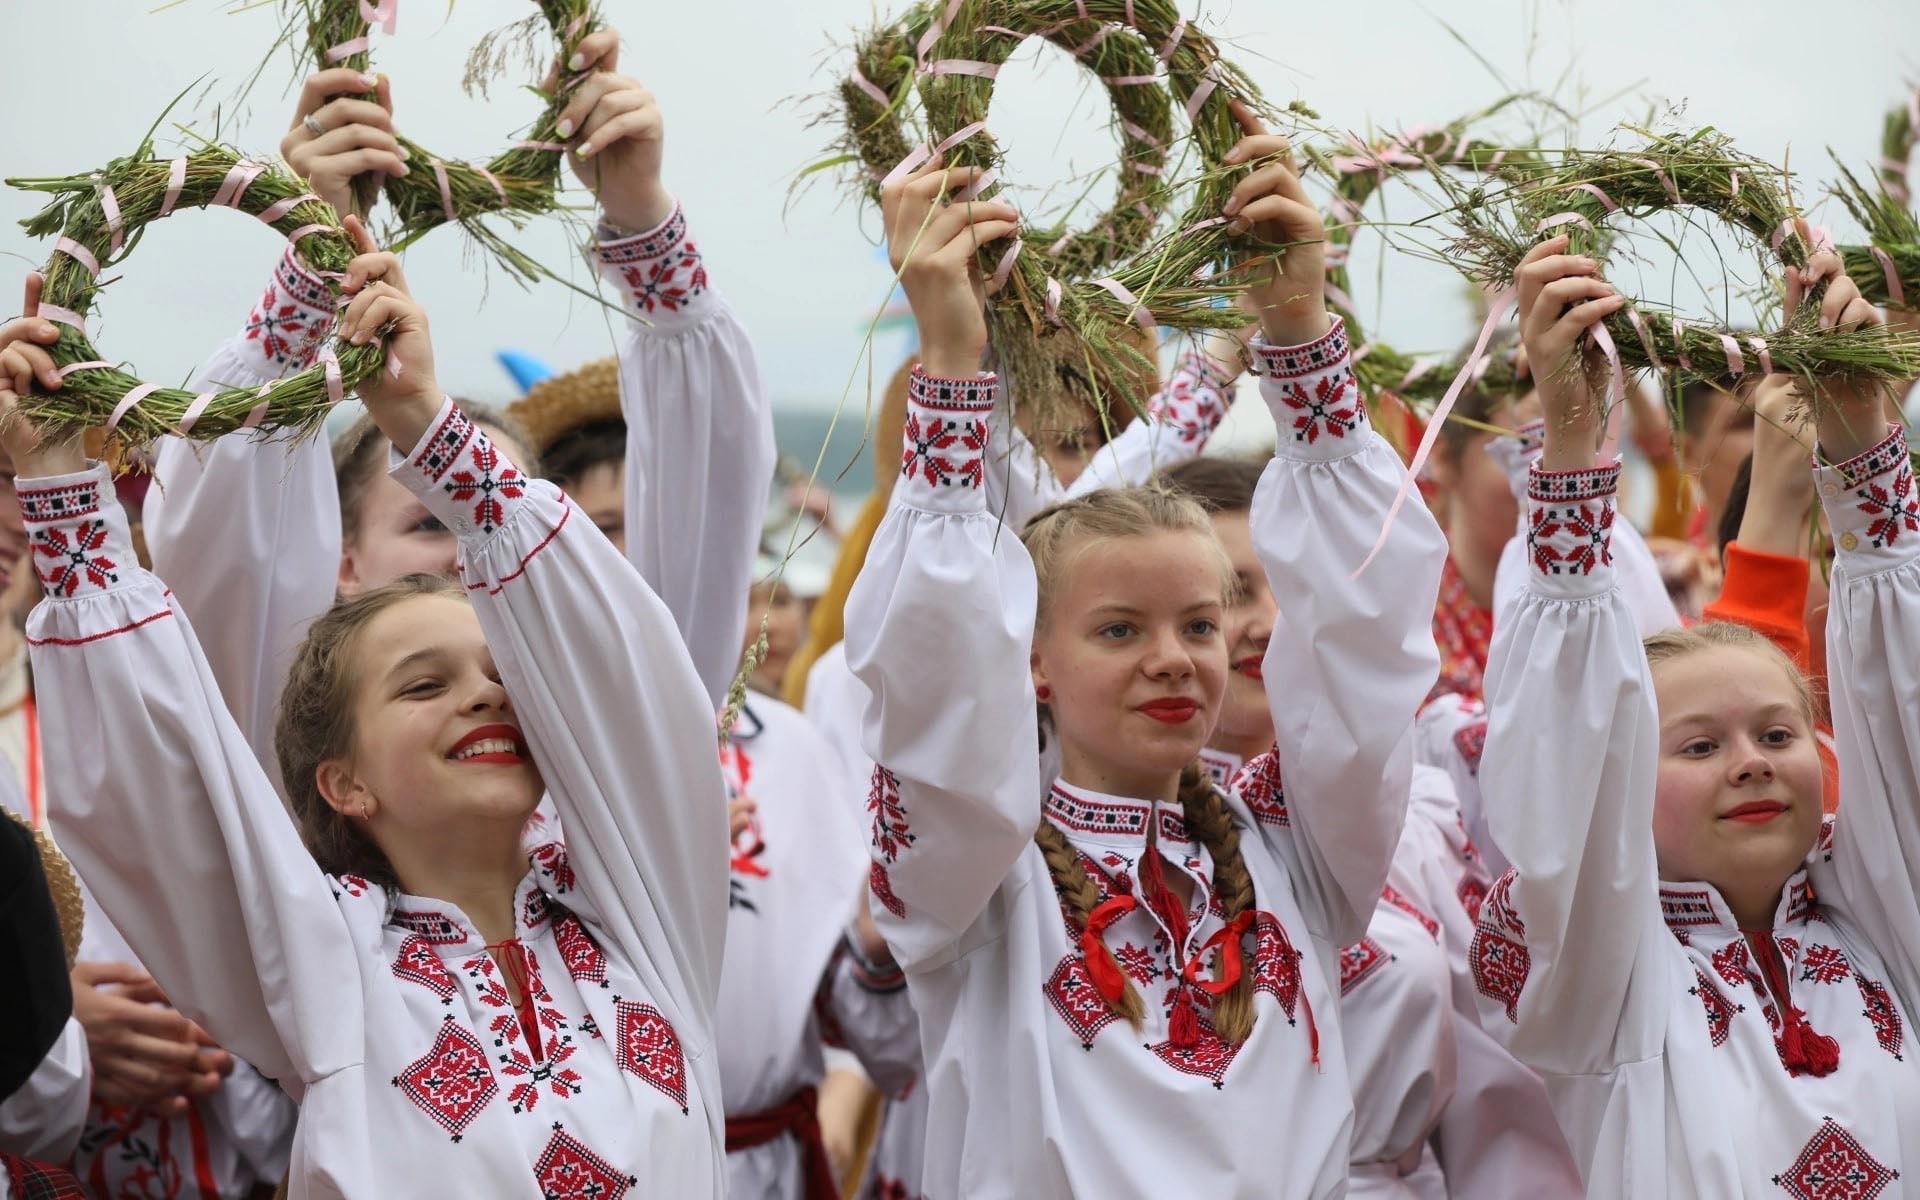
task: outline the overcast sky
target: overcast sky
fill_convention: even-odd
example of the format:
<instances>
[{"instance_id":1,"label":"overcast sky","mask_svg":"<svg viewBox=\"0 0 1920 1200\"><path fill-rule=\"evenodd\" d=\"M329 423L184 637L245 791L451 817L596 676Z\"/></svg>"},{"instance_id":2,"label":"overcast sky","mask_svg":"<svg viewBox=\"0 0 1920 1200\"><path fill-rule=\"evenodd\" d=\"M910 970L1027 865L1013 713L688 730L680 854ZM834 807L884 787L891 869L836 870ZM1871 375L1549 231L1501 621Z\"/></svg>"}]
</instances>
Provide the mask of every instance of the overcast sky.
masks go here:
<instances>
[{"instance_id":1,"label":"overcast sky","mask_svg":"<svg viewBox=\"0 0 1920 1200\"><path fill-rule=\"evenodd\" d=\"M1554 91L1569 106L1599 105L1582 123L1589 143L1656 108L1684 102L1687 121L1724 128L1749 152L1777 161L1789 154L1808 196L1830 175L1827 146L1858 163L1874 156L1881 114L1920 73L1920 22L1911 0L1857 0L1819 7L1796 0L1611 0L1607 3L1361 0L1336 5L1262 0L1216 0L1192 14L1235 43L1234 55L1277 103L1302 98L1338 129L1442 123L1520 86ZM752 330L778 402L832 407L853 374L869 316L885 297L889 276L872 243L877 223L834 178L789 196L796 172L826 153L832 131L811 125L857 31L875 18L871 0L605 0L604 11L626 37L622 67L654 88L667 112L667 181L683 200L715 280ZM37 175L85 171L129 150L169 99L209 73L219 100L267 55L281 18L272 5L234 14L220 0L190 0L156 13L148 0L5 1L0 33L10 60L0 80L11 118L0 124L0 174ZM174 217L153 228L99 309L98 345L151 379L173 381L242 321L278 251L276 236L258 224L222 210ZM442 382L452 391L502 399L511 393L492 352L513 346L567 365L610 351L609 327L598 310L551 283L527 291L475 258L458 233L443 229L409 251L407 272L432 313ZM497 88L492 103L459 92L464 58L477 36L526 12L523 1L402 0L399 36L377 42L376 66L394 76L398 123L415 139L448 157L489 157L536 111L532 99ZM1029 46L1005 72L990 123L1008 149L1023 208L1034 212L1048 188L1112 158L1105 99L1058 53ZM1410 349L1449 348L1472 330L1461 286L1446 268L1393 255L1383 289L1374 288L1376 252L1361 248L1355 268L1382 335ZM293 62L276 53L245 111L224 113L220 136L253 153L272 154L291 117ZM37 195L0 191L0 244L8 277L49 253L13 223L37 208ZM581 274L565 228L546 221L523 234L525 248L546 263ZM1397 187L1388 194L1395 220L1419 215L1419 197ZM899 358L896 334L879 342L886 368ZM183 117L210 133L212 104Z\"/></svg>"}]
</instances>

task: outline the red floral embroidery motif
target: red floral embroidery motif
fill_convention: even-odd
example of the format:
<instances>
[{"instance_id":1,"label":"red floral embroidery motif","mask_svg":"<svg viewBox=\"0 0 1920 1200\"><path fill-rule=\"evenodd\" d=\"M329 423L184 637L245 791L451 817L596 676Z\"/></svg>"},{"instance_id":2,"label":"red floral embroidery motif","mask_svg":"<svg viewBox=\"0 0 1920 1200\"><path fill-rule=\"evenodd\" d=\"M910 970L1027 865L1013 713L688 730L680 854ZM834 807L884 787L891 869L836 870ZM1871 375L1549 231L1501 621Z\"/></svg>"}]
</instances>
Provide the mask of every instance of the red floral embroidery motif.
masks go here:
<instances>
[{"instance_id":1,"label":"red floral embroidery motif","mask_svg":"<svg viewBox=\"0 0 1920 1200\"><path fill-rule=\"evenodd\" d=\"M1490 651L1493 619L1491 610L1478 605L1450 556L1443 561L1441 582L1433 614L1432 629L1442 666L1428 701L1453 693L1477 704L1484 692L1484 672ZM1476 725L1467 725L1455 734L1455 744L1472 773L1477 773L1487 723L1477 722L1477 738L1472 732Z\"/></svg>"},{"instance_id":2,"label":"red floral embroidery motif","mask_svg":"<svg viewBox=\"0 0 1920 1200\"><path fill-rule=\"evenodd\" d=\"M1899 466L1890 487L1870 481L1855 491L1858 510L1875 518L1865 530L1866 536L1877 549L1895 544L1903 531L1920 533L1920 497L1916 497L1913 474L1909 464L1903 460Z\"/></svg>"},{"instance_id":3,"label":"red floral embroidery motif","mask_svg":"<svg viewBox=\"0 0 1920 1200\"><path fill-rule=\"evenodd\" d=\"M1234 778L1232 788L1259 823L1284 828L1290 825L1278 752L1276 746L1248 761Z\"/></svg>"},{"instance_id":4,"label":"red floral embroidery motif","mask_svg":"<svg viewBox=\"0 0 1920 1200\"><path fill-rule=\"evenodd\" d=\"M1611 565L1610 539L1615 510L1612 504L1602 501L1591 504L1570 504L1560 508L1541 506L1534 509L1531 516L1528 542L1535 567L1543 574L1589 574L1599 565ZM1561 545L1549 544L1556 541L1565 542Z\"/></svg>"},{"instance_id":5,"label":"red floral embroidery motif","mask_svg":"<svg viewBox=\"0 0 1920 1200\"><path fill-rule=\"evenodd\" d=\"M1819 943L1808 947L1801 963L1802 968L1801 981L1829 984L1845 981L1852 973L1850 965L1842 950Z\"/></svg>"},{"instance_id":6,"label":"red floral embroidery motif","mask_svg":"<svg viewBox=\"0 0 1920 1200\"><path fill-rule=\"evenodd\" d=\"M1172 429L1179 440L1190 445L1202 444L1217 427L1225 412L1220 390L1205 362L1182 359L1166 386L1149 404L1149 416Z\"/></svg>"},{"instance_id":7,"label":"red floral embroidery motif","mask_svg":"<svg viewBox=\"0 0 1920 1200\"><path fill-rule=\"evenodd\" d=\"M1458 886L1457 893L1460 903L1471 920L1477 922L1490 886L1484 877L1477 875L1468 875L1462 879Z\"/></svg>"},{"instance_id":8,"label":"red floral embroidery motif","mask_svg":"<svg viewBox=\"0 0 1920 1200\"><path fill-rule=\"evenodd\" d=\"M621 1200L636 1183L636 1178L620 1174L611 1164L555 1124L554 1133L534 1165L534 1176L543 1200Z\"/></svg>"},{"instance_id":9,"label":"red floral embroidery motif","mask_svg":"<svg viewBox=\"0 0 1920 1200\"><path fill-rule=\"evenodd\" d=\"M1343 996L1392 960L1392 956L1373 938L1366 938L1342 949L1340 959L1340 988Z\"/></svg>"},{"instance_id":10,"label":"red floral embroidery motif","mask_svg":"<svg viewBox=\"0 0 1920 1200\"><path fill-rule=\"evenodd\" d=\"M1143 987L1151 985L1160 973L1158 962L1150 950L1128 942L1113 952L1114 957L1124 971Z\"/></svg>"},{"instance_id":11,"label":"red floral embroidery motif","mask_svg":"<svg viewBox=\"0 0 1920 1200\"><path fill-rule=\"evenodd\" d=\"M902 476L910 481L919 475L930 486L952 486L957 482L961 487L976 488L983 486L983 453L988 440L988 421L983 417L960 420L919 413L910 408L905 422L902 461Z\"/></svg>"},{"instance_id":12,"label":"red floral embroidery motif","mask_svg":"<svg viewBox=\"0 0 1920 1200\"><path fill-rule=\"evenodd\" d=\"M488 439L477 435L471 440L469 456L470 468L451 471L444 487L450 498L459 503L474 503L473 521L484 532L494 532L505 520L505 507L501 499L517 499L525 494L525 481L515 466L504 461Z\"/></svg>"},{"instance_id":13,"label":"red floral embroidery motif","mask_svg":"<svg viewBox=\"0 0 1920 1200\"><path fill-rule=\"evenodd\" d=\"M577 881L564 845L558 841L549 841L536 847L529 852L530 861L549 883L554 894L563 895L575 888Z\"/></svg>"},{"instance_id":14,"label":"red floral embroidery motif","mask_svg":"<svg viewBox=\"0 0 1920 1200\"><path fill-rule=\"evenodd\" d=\"M1342 438L1360 425L1358 393L1349 371L1342 369L1322 376L1314 382L1314 390L1311 396L1300 382L1285 383L1280 389L1283 401L1296 412L1292 425L1295 438L1314 445L1324 430L1331 437Z\"/></svg>"},{"instance_id":15,"label":"red floral embroidery motif","mask_svg":"<svg viewBox=\"0 0 1920 1200\"><path fill-rule=\"evenodd\" d=\"M1280 922L1270 912L1258 911L1254 922L1255 940L1255 968L1254 985L1256 992L1266 992L1274 997L1290 1023L1294 1022L1301 989L1300 952L1294 947Z\"/></svg>"},{"instance_id":16,"label":"red floral embroidery motif","mask_svg":"<svg viewBox=\"0 0 1920 1200\"><path fill-rule=\"evenodd\" d=\"M1730 985L1738 987L1747 981L1748 960L1747 947L1745 941L1732 941L1713 953L1711 959L1715 972Z\"/></svg>"},{"instance_id":17,"label":"red floral embroidery motif","mask_svg":"<svg viewBox=\"0 0 1920 1200\"><path fill-rule=\"evenodd\" d=\"M1723 997L1704 973L1696 969L1696 985L1688 990L1700 998L1704 1008L1712 1045L1717 1048L1726 1042L1730 1034L1732 1017L1735 1012L1744 1010L1744 1006L1736 1007Z\"/></svg>"},{"instance_id":18,"label":"red floral embroidery motif","mask_svg":"<svg viewBox=\"0 0 1920 1200\"><path fill-rule=\"evenodd\" d=\"M117 580L118 563L99 553L109 540L109 531L105 520L95 519L80 522L70 527L49 527L35 530L32 535L35 555L52 561L47 565L36 563L37 573L44 587L52 593L71 598L85 582L96 589L104 589Z\"/></svg>"},{"instance_id":19,"label":"red floral embroidery motif","mask_svg":"<svg viewBox=\"0 0 1920 1200\"><path fill-rule=\"evenodd\" d=\"M621 274L637 305L646 312L662 311L679 312L708 289L709 277L694 245L688 241L684 246L684 252L646 262L622 266Z\"/></svg>"},{"instance_id":20,"label":"red floral embroidery motif","mask_svg":"<svg viewBox=\"0 0 1920 1200\"><path fill-rule=\"evenodd\" d=\"M1876 1200L1900 1174L1874 1159L1853 1136L1830 1118L1826 1118L1787 1171L1773 1177L1773 1182L1797 1200Z\"/></svg>"},{"instance_id":21,"label":"red floral embroidery motif","mask_svg":"<svg viewBox=\"0 0 1920 1200\"><path fill-rule=\"evenodd\" d=\"M1382 900L1414 917L1430 936L1438 938L1440 930L1440 924L1438 920L1428 915L1407 897L1392 886L1387 884L1382 890Z\"/></svg>"},{"instance_id":22,"label":"red floral embroidery motif","mask_svg":"<svg viewBox=\"0 0 1920 1200\"><path fill-rule=\"evenodd\" d=\"M1530 954L1524 943L1524 925L1512 907L1510 895L1514 874L1510 871L1495 884L1482 905L1469 953L1471 969L1476 988L1482 995L1502 1003L1510 1020L1517 1022L1517 1006L1530 970Z\"/></svg>"},{"instance_id":23,"label":"red floral embroidery motif","mask_svg":"<svg viewBox=\"0 0 1920 1200\"><path fill-rule=\"evenodd\" d=\"M677 1034L663 1015L653 1006L622 1001L616 1005L616 1051L620 1068L639 1076L676 1103L684 1114L687 1110L687 1082L685 1064Z\"/></svg>"},{"instance_id":24,"label":"red floral embroidery motif","mask_svg":"<svg viewBox=\"0 0 1920 1200\"><path fill-rule=\"evenodd\" d=\"M578 983L593 983L605 987L607 983L607 969L604 954L575 914L568 913L557 922L555 929L556 946L572 978Z\"/></svg>"},{"instance_id":25,"label":"red floral embroidery motif","mask_svg":"<svg viewBox=\"0 0 1920 1200\"><path fill-rule=\"evenodd\" d=\"M1887 988L1856 974L1856 979L1864 1004L1863 1014L1872 1022L1879 1046L1897 1060L1902 1060L1903 1036L1903 1021Z\"/></svg>"},{"instance_id":26,"label":"red floral embroidery motif","mask_svg":"<svg viewBox=\"0 0 1920 1200\"><path fill-rule=\"evenodd\" d=\"M357 899L365 895L372 887L371 883L361 876L352 874L344 874L333 877L341 892L350 897Z\"/></svg>"},{"instance_id":27,"label":"red floral embroidery motif","mask_svg":"<svg viewBox=\"0 0 1920 1200\"><path fill-rule=\"evenodd\" d=\"M1084 1048L1090 1050L1098 1033L1119 1018L1099 995L1088 974L1083 960L1076 954L1068 954L1057 965L1046 986L1046 994L1052 1006L1073 1032Z\"/></svg>"},{"instance_id":28,"label":"red floral embroidery motif","mask_svg":"<svg viewBox=\"0 0 1920 1200\"><path fill-rule=\"evenodd\" d=\"M439 996L443 1003L450 1003L457 990L457 981L428 941L419 935L409 935L402 943L398 954L391 965L392 975L425 987Z\"/></svg>"},{"instance_id":29,"label":"red floral embroidery motif","mask_svg":"<svg viewBox=\"0 0 1920 1200\"><path fill-rule=\"evenodd\" d=\"M915 842L901 801L897 776L882 766L876 765L871 778L867 807L872 819L871 843L888 865L895 863L901 850Z\"/></svg>"},{"instance_id":30,"label":"red floral embroidery motif","mask_svg":"<svg viewBox=\"0 0 1920 1200\"><path fill-rule=\"evenodd\" d=\"M566 1099L582 1092L582 1076L574 1069L564 1065L578 1049L569 1038L559 1038L548 1041L546 1059L536 1062L528 1052L515 1045L506 1046L500 1056L501 1074L514 1082L508 1093L508 1101L515 1113L532 1112L546 1089L557 1098Z\"/></svg>"},{"instance_id":31,"label":"red floral embroidery motif","mask_svg":"<svg viewBox=\"0 0 1920 1200\"><path fill-rule=\"evenodd\" d=\"M1163 1062L1181 1072L1209 1079L1216 1089L1223 1088L1224 1077L1240 1049L1239 1045L1228 1043L1203 1021L1200 1026L1201 1035L1194 1045L1185 1049L1177 1047L1169 1040L1149 1047Z\"/></svg>"},{"instance_id":32,"label":"red floral embroidery motif","mask_svg":"<svg viewBox=\"0 0 1920 1200\"><path fill-rule=\"evenodd\" d=\"M429 1053L407 1067L391 1082L424 1112L452 1134L452 1141L460 1141L464 1131L499 1091L484 1049L473 1034L448 1018Z\"/></svg>"},{"instance_id":33,"label":"red floral embroidery motif","mask_svg":"<svg viewBox=\"0 0 1920 1200\"><path fill-rule=\"evenodd\" d=\"M886 910L897 918L905 919L907 912L904 903L894 894L886 867L877 861L870 864L869 885L870 893Z\"/></svg>"}]
</instances>

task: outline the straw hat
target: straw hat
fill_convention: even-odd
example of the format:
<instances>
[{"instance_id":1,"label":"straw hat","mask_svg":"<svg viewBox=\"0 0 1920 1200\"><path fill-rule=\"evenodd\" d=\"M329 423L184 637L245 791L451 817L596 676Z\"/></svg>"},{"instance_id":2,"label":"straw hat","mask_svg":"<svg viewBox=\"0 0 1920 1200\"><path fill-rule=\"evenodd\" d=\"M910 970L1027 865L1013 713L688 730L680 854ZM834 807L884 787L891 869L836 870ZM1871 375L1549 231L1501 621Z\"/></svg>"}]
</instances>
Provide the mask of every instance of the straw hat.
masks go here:
<instances>
[{"instance_id":1,"label":"straw hat","mask_svg":"<svg viewBox=\"0 0 1920 1200\"><path fill-rule=\"evenodd\" d=\"M507 409L507 414L528 433L535 452L544 456L563 436L592 423L621 420L618 359L609 357L588 362L573 371L543 379Z\"/></svg>"},{"instance_id":2,"label":"straw hat","mask_svg":"<svg viewBox=\"0 0 1920 1200\"><path fill-rule=\"evenodd\" d=\"M78 957L84 925L85 905L79 881L69 862L46 830L33 828L24 818L9 810L1 810L17 824L31 831L35 839L60 927L68 969L72 968Z\"/></svg>"}]
</instances>

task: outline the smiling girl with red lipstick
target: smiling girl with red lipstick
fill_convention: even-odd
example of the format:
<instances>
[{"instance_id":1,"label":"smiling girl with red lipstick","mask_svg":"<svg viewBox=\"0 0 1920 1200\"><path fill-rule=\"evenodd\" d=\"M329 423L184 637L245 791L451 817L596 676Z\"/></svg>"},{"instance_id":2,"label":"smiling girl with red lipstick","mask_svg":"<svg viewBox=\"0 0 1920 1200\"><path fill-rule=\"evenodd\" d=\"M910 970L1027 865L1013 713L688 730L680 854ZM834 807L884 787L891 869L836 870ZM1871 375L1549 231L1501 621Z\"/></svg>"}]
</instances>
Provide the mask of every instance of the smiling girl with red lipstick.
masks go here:
<instances>
[{"instance_id":1,"label":"smiling girl with red lipstick","mask_svg":"<svg viewBox=\"0 0 1920 1200\"><path fill-rule=\"evenodd\" d=\"M1622 303L1590 259L1569 256L1560 237L1538 245L1517 272L1522 328L1546 410L1545 454L1530 476L1529 586L1497 628L1486 684L1492 717L1480 781L1494 832L1514 864L1483 905L1473 964L1487 1026L1544 1076L1591 1196L1892 1196L1920 1170L1920 1062L1907 1038L1920 996L1920 778L1914 766L1920 742L1920 516L1904 434L1886 425L1877 391L1829 379L1820 391L1818 486L1837 544L1828 627L1831 696L1843 794L1838 818L1822 832L1822 772L1807 685L1786 655L1754 631L1718 622L1640 640L1608 549L1618 464L1596 464L1602 411L1581 355L1587 329ZM1879 320L1829 252L1788 277L1788 311L1818 282L1820 326L1850 328Z\"/></svg>"},{"instance_id":2,"label":"smiling girl with red lipstick","mask_svg":"<svg viewBox=\"0 0 1920 1200\"><path fill-rule=\"evenodd\" d=\"M1292 170L1285 143L1242 114L1248 133L1228 161L1251 166L1223 215L1282 254L1248 270L1265 342L1255 350L1282 441L1250 517L1260 565L1302 636L1275 645L1265 666L1287 778L1234 796L1216 790L1196 761L1221 713L1231 667L1224 625L1234 574L1200 507L1161 489L1100 490L1037 515L1020 539L1001 526L984 492L979 449L989 444L996 379L978 372L986 339L975 247L1014 233L1017 215L1005 203L948 199L979 173L935 164L883 189L892 251L921 331L923 359L912 380L900 480L847 607L846 659L870 691L863 740L875 760L871 880L877 918L919 1010L929 1116L923 1189L928 1195L1053 1197L1151 1194L1301 1200L1344 1193L1353 1118L1334 988L1336 950L1365 932L1408 802L1412 715L1438 670L1426 623L1445 546L1417 500L1394 524L1379 564L1350 580L1406 474L1393 450L1369 428L1349 367L1344 335L1322 304L1324 226ZM1032 719L1038 702L1062 770L1044 794Z\"/></svg>"}]
</instances>

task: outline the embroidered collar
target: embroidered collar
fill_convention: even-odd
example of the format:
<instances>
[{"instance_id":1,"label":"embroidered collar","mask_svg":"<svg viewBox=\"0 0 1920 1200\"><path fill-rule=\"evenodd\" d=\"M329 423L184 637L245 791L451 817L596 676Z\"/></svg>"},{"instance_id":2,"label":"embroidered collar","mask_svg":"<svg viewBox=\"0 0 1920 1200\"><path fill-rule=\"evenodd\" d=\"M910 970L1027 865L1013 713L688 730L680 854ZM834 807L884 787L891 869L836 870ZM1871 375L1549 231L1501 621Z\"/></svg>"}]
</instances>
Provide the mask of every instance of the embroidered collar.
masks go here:
<instances>
[{"instance_id":1,"label":"embroidered collar","mask_svg":"<svg viewBox=\"0 0 1920 1200\"><path fill-rule=\"evenodd\" d=\"M1145 843L1151 822L1160 842L1169 844L1169 853L1192 846L1193 839L1179 802L1148 801L1105 794L1055 780L1044 803L1045 816L1070 835L1070 840L1137 849Z\"/></svg>"},{"instance_id":2,"label":"embroidered collar","mask_svg":"<svg viewBox=\"0 0 1920 1200\"><path fill-rule=\"evenodd\" d=\"M1717 890L1709 884L1661 882L1659 891L1663 919L1671 930L1683 936L1699 928L1716 928L1725 933L1738 936L1742 931L1730 908ZM1817 915L1818 901L1804 867L1787 881L1776 909L1773 925L1775 929L1800 924Z\"/></svg>"},{"instance_id":3,"label":"embroidered collar","mask_svg":"<svg viewBox=\"0 0 1920 1200\"><path fill-rule=\"evenodd\" d=\"M464 957L484 948L487 943L473 924L456 905L436 899L395 892L386 924L423 939L444 957ZM538 872L530 869L516 887L514 908L515 936L525 938L547 928L552 914L552 905L538 882Z\"/></svg>"},{"instance_id":4,"label":"embroidered collar","mask_svg":"<svg viewBox=\"0 0 1920 1200\"><path fill-rule=\"evenodd\" d=\"M1224 792L1245 763L1240 756L1210 747L1202 747L1199 752L1198 761L1216 787Z\"/></svg>"}]
</instances>

